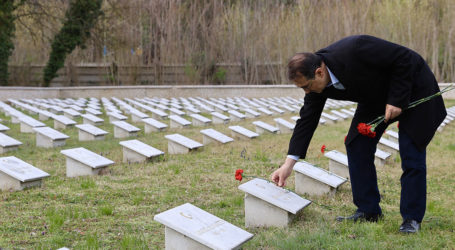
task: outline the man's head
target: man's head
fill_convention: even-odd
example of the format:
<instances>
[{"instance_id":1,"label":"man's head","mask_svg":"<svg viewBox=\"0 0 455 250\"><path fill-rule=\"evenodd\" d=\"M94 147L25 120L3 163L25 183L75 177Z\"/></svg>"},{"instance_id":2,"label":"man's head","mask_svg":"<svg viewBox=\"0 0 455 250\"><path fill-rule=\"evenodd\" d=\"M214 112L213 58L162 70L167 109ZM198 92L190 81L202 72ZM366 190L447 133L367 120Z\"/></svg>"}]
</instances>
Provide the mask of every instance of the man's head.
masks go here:
<instances>
[{"instance_id":1,"label":"man's head","mask_svg":"<svg viewBox=\"0 0 455 250\"><path fill-rule=\"evenodd\" d=\"M321 58L317 55L313 53L298 53L289 60L288 67L288 76L289 80L293 82L297 87L304 89L305 93L315 92L317 93L321 93L327 85L330 79L327 69L324 63Z\"/></svg>"}]
</instances>

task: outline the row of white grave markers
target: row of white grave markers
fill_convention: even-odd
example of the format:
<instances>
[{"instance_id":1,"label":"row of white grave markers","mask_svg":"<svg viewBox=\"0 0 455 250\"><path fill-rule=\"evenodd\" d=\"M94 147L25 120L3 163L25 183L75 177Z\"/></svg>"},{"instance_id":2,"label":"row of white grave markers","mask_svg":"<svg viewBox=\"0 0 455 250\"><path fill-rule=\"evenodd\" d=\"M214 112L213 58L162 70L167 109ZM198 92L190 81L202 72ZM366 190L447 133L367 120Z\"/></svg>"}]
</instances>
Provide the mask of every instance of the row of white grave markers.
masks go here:
<instances>
[{"instance_id":1,"label":"row of white grave markers","mask_svg":"<svg viewBox=\"0 0 455 250\"><path fill-rule=\"evenodd\" d=\"M199 249L207 247L225 249L233 249L238 247L253 236L245 231L237 228L215 217L212 223L208 220L203 224L199 223L201 216L192 216L200 213L204 219L213 216L197 208L188 203L177 208L169 210L165 212L155 216L156 220L166 225L166 246L180 248L183 246L191 246L195 249ZM294 194L283 189L273 190L276 186L267 181L259 179L255 179L238 187L246 192L245 201L245 222L247 227L258 226L287 226L293 217L306 206L312 203L298 196L294 199ZM333 190L346 181L339 177L327 172L324 174L330 176L326 179L332 179L332 186L329 185L329 192L333 192ZM169 215L171 211L185 217L192 222L182 226L181 220L172 220L177 216ZM235 239L238 240L230 246L226 246L226 242L231 242ZM221 228L221 225L229 226L235 230ZM243 234L237 234L233 235L233 232L241 230ZM315 175L317 179L321 179L321 173ZM203 231L205 235L197 234L193 233ZM269 208L272 203L274 209L264 209L265 207ZM294 205L297 203L303 207L295 206L290 206L290 204ZM191 209L194 211L186 213L180 211L188 211ZM194 223L193 219L197 219L197 224ZM296 176L296 190L298 181ZM290 195L286 195L282 193L283 191Z\"/></svg>"}]
</instances>

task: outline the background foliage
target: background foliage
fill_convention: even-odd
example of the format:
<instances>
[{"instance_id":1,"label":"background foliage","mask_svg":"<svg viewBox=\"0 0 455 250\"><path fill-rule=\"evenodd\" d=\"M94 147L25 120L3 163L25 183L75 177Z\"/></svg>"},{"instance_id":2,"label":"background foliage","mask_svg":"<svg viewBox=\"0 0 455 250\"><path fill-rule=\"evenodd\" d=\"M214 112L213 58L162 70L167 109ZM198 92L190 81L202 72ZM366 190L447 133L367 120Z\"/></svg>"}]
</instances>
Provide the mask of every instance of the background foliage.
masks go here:
<instances>
[{"instance_id":1,"label":"background foliage","mask_svg":"<svg viewBox=\"0 0 455 250\"><path fill-rule=\"evenodd\" d=\"M52 42L51 47L52 49L49 60L44 71L44 80L45 86L48 86L51 80L55 77L58 70L63 67L67 55L70 54L78 45L84 50L86 41L90 36L90 32L98 17L102 14L101 9L102 0L74 0L70 2L70 6L65 15L65 20L61 29Z\"/></svg>"},{"instance_id":2,"label":"background foliage","mask_svg":"<svg viewBox=\"0 0 455 250\"><path fill-rule=\"evenodd\" d=\"M420 53L428 62L439 81L450 82L454 79L455 73L454 55L455 51L455 1L447 0L366 0L362 1L350 0L325 1L303 0L277 1L273 0L135 0L103 0L102 10L105 14L92 30L92 36L86 40L86 50L76 49L65 61L72 64L103 63L115 62L119 65L143 65L156 66L159 71L162 64L189 64L189 73L202 83L212 82L214 78L213 63L234 63L242 65L245 83L259 83L257 64L272 62L284 65L290 56L297 51L314 51L348 35L359 34L371 34L404 45ZM34 0L16 10L22 17L18 19L16 37L14 43L16 48L10 60L10 64L17 65L30 64L45 64L49 58L51 48L50 41L59 31L70 0ZM287 83L283 66L273 84Z\"/></svg>"}]
</instances>

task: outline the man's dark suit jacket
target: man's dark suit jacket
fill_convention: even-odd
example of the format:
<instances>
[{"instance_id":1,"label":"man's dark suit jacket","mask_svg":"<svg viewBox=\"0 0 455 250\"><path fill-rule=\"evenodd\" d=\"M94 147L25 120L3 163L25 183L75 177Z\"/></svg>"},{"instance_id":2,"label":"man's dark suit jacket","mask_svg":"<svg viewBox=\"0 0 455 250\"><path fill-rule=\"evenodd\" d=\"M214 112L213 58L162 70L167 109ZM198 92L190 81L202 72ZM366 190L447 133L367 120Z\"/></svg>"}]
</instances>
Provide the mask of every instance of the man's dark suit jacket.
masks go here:
<instances>
[{"instance_id":1,"label":"man's dark suit jacket","mask_svg":"<svg viewBox=\"0 0 455 250\"><path fill-rule=\"evenodd\" d=\"M345 142L347 145L357 136L361 136L356 129L358 122L370 122L380 115L384 115L386 103L403 109L407 107L410 102L429 96L439 91L438 84L433 74L424 60L419 54L407 48L375 37L364 35L347 37L327 47L316 52L332 72L344 86L346 90L338 90L332 86L327 88L321 93L310 93L304 96L304 105L300 111L300 119L298 120L291 138L288 153L290 155L295 155L305 158L309 144L317 126L327 98L357 102L358 106ZM446 112L442 97L437 97L425 103L405 111L396 120L400 121L399 129L407 133L419 149L423 151L432 139L437 128L446 116Z\"/></svg>"}]
</instances>

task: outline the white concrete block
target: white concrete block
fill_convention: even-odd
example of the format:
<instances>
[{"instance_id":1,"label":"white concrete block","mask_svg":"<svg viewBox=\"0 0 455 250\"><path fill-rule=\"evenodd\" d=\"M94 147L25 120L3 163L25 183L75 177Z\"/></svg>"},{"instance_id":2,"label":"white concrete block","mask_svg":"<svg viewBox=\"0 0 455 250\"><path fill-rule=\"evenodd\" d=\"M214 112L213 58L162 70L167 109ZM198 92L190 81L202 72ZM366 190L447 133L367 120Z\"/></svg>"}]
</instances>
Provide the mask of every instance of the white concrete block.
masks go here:
<instances>
[{"instance_id":1,"label":"white concrete block","mask_svg":"<svg viewBox=\"0 0 455 250\"><path fill-rule=\"evenodd\" d=\"M238 188L246 193L245 200L245 227L260 227L264 226L287 227L297 213L310 204L312 202L303 198L294 193L279 187L272 183L262 179L256 178L239 186Z\"/></svg>"},{"instance_id":2,"label":"white concrete block","mask_svg":"<svg viewBox=\"0 0 455 250\"><path fill-rule=\"evenodd\" d=\"M81 148L76 148L64 150L60 152L66 156L66 173L67 177L74 177L88 175L97 175L106 173L108 165L109 166L115 163L114 162L104 157L84 148L80 147Z\"/></svg>"},{"instance_id":3,"label":"white concrete block","mask_svg":"<svg viewBox=\"0 0 455 250\"><path fill-rule=\"evenodd\" d=\"M295 185L296 193L301 194L317 195L318 196L323 195L327 195L331 196L335 195L337 188L348 180L342 177L304 161L301 162L297 162L294 167L295 175Z\"/></svg>"},{"instance_id":4,"label":"white concrete block","mask_svg":"<svg viewBox=\"0 0 455 250\"><path fill-rule=\"evenodd\" d=\"M41 186L41 180L44 178L49 176L49 174L13 156L7 157L0 157L0 189L5 190L20 190L31 187Z\"/></svg>"},{"instance_id":5,"label":"white concrete block","mask_svg":"<svg viewBox=\"0 0 455 250\"><path fill-rule=\"evenodd\" d=\"M210 249L240 249L242 245L253 237L253 234L247 232L191 204L187 203L154 216L154 220L159 222L165 226L165 245L166 249L185 249L189 250Z\"/></svg>"},{"instance_id":6,"label":"white concrete block","mask_svg":"<svg viewBox=\"0 0 455 250\"><path fill-rule=\"evenodd\" d=\"M329 158L329 171L344 178L349 179L349 173L348 160L346 155L340 152L335 150L332 150L328 152L323 155L328 158Z\"/></svg>"},{"instance_id":7,"label":"white concrete block","mask_svg":"<svg viewBox=\"0 0 455 250\"><path fill-rule=\"evenodd\" d=\"M164 154L165 153L149 145L137 140L130 140L128 141L122 141L118 144L122 145L123 149L123 162L127 163L138 162L144 162L152 160L152 159Z\"/></svg>"}]
</instances>

